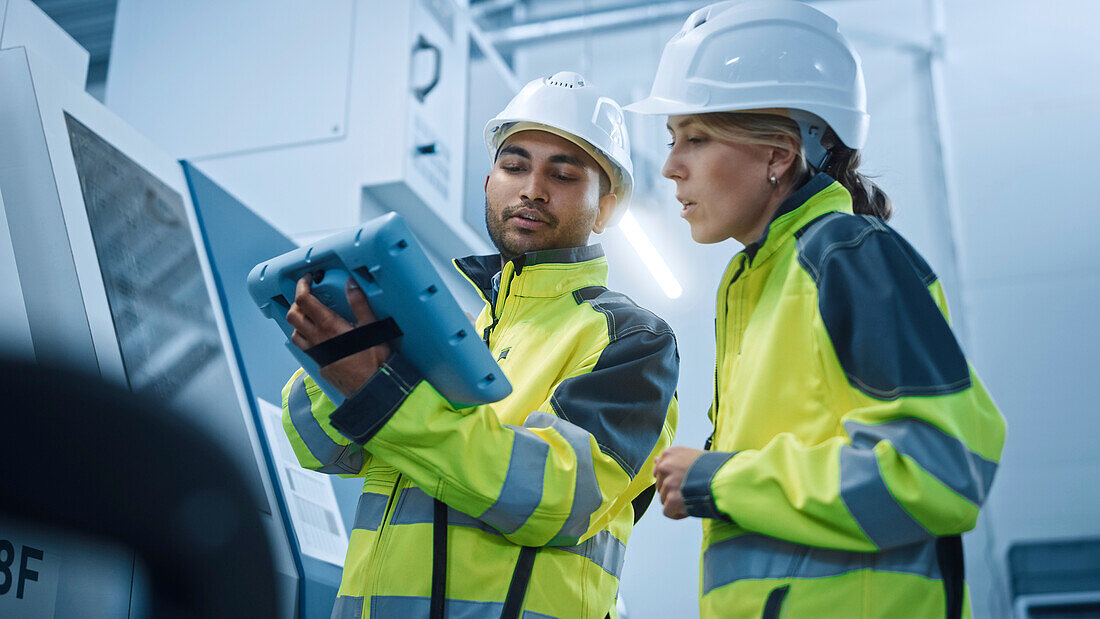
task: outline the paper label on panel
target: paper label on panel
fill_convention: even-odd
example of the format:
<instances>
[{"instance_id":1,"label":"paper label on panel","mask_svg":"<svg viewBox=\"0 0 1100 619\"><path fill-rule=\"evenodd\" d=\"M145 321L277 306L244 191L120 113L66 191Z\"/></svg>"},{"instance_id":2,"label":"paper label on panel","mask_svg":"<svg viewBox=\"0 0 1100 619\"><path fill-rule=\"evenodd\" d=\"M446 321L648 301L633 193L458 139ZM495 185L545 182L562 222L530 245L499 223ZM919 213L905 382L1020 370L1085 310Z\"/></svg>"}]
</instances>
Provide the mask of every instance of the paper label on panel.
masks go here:
<instances>
[{"instance_id":1,"label":"paper label on panel","mask_svg":"<svg viewBox=\"0 0 1100 619\"><path fill-rule=\"evenodd\" d=\"M302 468L297 461L289 441L282 427L282 409L262 399L257 399L267 438L272 449L280 484L284 491L294 528L302 554L342 567L348 546L348 536L328 475Z\"/></svg>"}]
</instances>

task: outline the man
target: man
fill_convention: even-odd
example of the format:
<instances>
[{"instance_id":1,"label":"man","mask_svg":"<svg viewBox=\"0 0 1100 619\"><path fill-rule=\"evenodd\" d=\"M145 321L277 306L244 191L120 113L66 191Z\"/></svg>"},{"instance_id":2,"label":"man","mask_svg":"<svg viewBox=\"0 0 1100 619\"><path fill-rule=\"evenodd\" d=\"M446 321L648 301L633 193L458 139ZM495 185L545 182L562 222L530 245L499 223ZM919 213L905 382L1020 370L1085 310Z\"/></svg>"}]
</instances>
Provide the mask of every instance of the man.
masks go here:
<instances>
[{"instance_id":1,"label":"man","mask_svg":"<svg viewBox=\"0 0 1100 619\"><path fill-rule=\"evenodd\" d=\"M321 374L349 398L337 409L300 370L284 389L284 425L303 467L365 478L333 617L519 617L603 617L614 612L625 548L636 515L651 498L653 457L671 443L678 415L674 393L678 375L678 357L673 333L663 321L606 286L607 264L599 245L587 245L589 233L603 231L625 207L632 187L632 172L621 108L574 74L565 72L529 83L485 130L493 167L485 183L487 229L500 254L454 261L487 302L476 322L478 330L512 384L512 395L495 404L455 410L398 354L382 344L324 367ZM309 295L309 276L302 279L287 319L296 330L291 341L304 349L354 328ZM360 325L375 321L362 291L349 287L348 298Z\"/></svg>"}]
</instances>

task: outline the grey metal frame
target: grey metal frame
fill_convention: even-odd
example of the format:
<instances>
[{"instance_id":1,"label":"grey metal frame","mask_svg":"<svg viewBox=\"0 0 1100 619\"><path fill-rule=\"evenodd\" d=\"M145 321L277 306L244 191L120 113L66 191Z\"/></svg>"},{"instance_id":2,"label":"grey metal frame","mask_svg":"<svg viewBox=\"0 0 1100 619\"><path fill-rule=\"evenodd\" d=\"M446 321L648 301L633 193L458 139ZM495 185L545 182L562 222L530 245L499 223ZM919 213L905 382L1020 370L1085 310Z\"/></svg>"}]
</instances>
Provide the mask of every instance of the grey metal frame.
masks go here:
<instances>
[{"instance_id":1,"label":"grey metal frame","mask_svg":"<svg viewBox=\"0 0 1100 619\"><path fill-rule=\"evenodd\" d=\"M84 86L63 73L40 49L16 47L0 50L0 134L5 138L0 153L0 190L3 194L2 212L8 233L0 247L0 260L13 259L0 272L18 272L16 283L23 296L27 329L35 358L98 373L106 380L126 385L125 371L90 228L64 115L71 115L181 195L205 280L206 293L210 295L223 351L232 350L216 293L181 166L85 92ZM278 508L264 518L272 545L280 591L279 607L285 617L295 613L298 576ZM265 459L234 358L227 358L246 433L257 463ZM265 466L258 467L267 504L275 507L274 491ZM10 304L4 313L17 312L20 308ZM4 281L5 291L12 282Z\"/></svg>"}]
</instances>

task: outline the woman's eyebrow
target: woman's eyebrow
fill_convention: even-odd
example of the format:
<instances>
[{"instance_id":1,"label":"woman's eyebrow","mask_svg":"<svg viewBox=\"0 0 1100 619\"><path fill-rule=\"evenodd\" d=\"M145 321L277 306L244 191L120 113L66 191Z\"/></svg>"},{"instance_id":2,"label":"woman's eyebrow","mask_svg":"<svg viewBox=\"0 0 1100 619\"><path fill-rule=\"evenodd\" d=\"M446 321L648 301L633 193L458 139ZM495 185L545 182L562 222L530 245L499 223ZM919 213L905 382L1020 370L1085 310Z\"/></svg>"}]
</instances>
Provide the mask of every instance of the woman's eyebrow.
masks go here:
<instances>
[{"instance_id":1,"label":"woman's eyebrow","mask_svg":"<svg viewBox=\"0 0 1100 619\"><path fill-rule=\"evenodd\" d=\"M666 128L670 134L674 134L676 129L682 130L686 127L697 122L692 118L683 118L675 122L675 128L672 123L666 123Z\"/></svg>"}]
</instances>

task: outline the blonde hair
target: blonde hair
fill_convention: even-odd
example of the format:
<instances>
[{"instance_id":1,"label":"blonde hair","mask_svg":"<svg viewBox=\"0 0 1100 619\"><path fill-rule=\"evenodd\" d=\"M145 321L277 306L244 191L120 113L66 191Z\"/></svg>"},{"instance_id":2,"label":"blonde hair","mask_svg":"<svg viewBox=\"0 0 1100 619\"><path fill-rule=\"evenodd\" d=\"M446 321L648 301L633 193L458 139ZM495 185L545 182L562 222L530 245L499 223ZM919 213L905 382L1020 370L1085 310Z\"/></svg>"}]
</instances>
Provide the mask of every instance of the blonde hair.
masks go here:
<instances>
[{"instance_id":1,"label":"blonde hair","mask_svg":"<svg viewBox=\"0 0 1100 619\"><path fill-rule=\"evenodd\" d=\"M783 177L791 179L794 187L800 186L812 172L807 162L798 124L781 110L772 110L733 112L720 112L690 115L690 120L711 136L721 140L787 149L791 150L792 144L797 148L794 163ZM889 220L893 213L893 205L887 194L866 176L858 171L860 163L860 151L846 148L829 127L826 131L823 141L830 150L822 169L848 190L852 197L853 211L858 214L872 215L884 221Z\"/></svg>"},{"instance_id":2,"label":"blonde hair","mask_svg":"<svg viewBox=\"0 0 1100 619\"><path fill-rule=\"evenodd\" d=\"M695 123L707 134L720 140L778 148L790 150L794 147L795 161L784 176L793 180L796 187L809 170L801 140L799 125L792 119L780 113L754 112L723 112L696 114L689 117L691 122Z\"/></svg>"}]
</instances>

